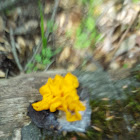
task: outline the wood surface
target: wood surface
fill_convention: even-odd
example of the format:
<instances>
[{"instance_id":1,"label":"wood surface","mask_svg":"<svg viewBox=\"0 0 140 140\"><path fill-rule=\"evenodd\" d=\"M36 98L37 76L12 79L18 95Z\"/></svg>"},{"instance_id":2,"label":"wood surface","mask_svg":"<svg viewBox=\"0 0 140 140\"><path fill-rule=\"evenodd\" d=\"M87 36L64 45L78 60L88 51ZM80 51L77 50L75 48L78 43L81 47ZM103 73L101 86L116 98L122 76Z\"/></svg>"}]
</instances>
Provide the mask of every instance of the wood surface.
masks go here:
<instances>
[{"instance_id":1,"label":"wood surface","mask_svg":"<svg viewBox=\"0 0 140 140\"><path fill-rule=\"evenodd\" d=\"M39 100L41 99L41 95L39 93L39 88L44 84L47 82L48 77L53 77L57 74L64 74L67 72L65 71L50 71L46 72L37 73L29 74L23 74L14 78L4 80L0 80L0 140L3 138L5 139L12 135L13 131L19 130L17 129L22 127L30 122L30 118L27 115L27 109L30 103L35 102L33 101Z\"/></svg>"}]
</instances>

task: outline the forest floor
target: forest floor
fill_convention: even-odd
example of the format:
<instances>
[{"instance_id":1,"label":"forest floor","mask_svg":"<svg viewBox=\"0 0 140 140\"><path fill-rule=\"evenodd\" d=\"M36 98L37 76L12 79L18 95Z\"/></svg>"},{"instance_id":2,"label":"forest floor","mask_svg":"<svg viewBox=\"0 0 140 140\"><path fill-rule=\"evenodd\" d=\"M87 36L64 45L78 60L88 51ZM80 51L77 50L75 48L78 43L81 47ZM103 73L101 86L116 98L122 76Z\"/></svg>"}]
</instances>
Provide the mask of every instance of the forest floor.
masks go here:
<instances>
[{"instance_id":1,"label":"forest floor","mask_svg":"<svg viewBox=\"0 0 140 140\"><path fill-rule=\"evenodd\" d=\"M97 60L104 70L108 72L112 77L114 79L122 79L132 74L131 70L134 66L139 64L140 56L140 3L132 3L114 2L110 0L106 1L102 1L92 4L86 0L81 2L74 0L70 1L64 0L59 3L48 0L43 0L40 2L29 3L26 5L17 5L16 7L7 9L1 12L0 19L0 78L7 78L19 75L21 73L28 73L40 71L63 69L70 71L78 70L83 71L89 71L93 72L97 69L96 62ZM63 132L62 139L78 140L85 139L106 140L110 139L117 140L140 140L140 87L132 87L124 87L124 94L128 94L128 98L124 100L115 100L110 101L107 97L97 101L91 101L92 112L91 119L91 124L86 133L72 132L73 133ZM140 71L136 70L133 75L140 82Z\"/></svg>"}]
</instances>

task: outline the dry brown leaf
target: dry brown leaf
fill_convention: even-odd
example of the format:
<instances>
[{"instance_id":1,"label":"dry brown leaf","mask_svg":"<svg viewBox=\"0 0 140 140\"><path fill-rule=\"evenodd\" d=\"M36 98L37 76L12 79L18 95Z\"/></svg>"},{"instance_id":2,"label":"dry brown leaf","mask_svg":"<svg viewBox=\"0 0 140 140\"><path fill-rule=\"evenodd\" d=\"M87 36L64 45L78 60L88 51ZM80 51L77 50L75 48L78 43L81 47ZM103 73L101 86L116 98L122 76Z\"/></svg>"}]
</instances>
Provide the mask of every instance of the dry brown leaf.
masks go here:
<instances>
[{"instance_id":1,"label":"dry brown leaf","mask_svg":"<svg viewBox=\"0 0 140 140\"><path fill-rule=\"evenodd\" d=\"M0 43L4 43L5 41L4 37L2 36L0 36Z\"/></svg>"},{"instance_id":2,"label":"dry brown leaf","mask_svg":"<svg viewBox=\"0 0 140 140\"><path fill-rule=\"evenodd\" d=\"M70 71L74 71L76 68L77 67L73 64L72 64L68 66L67 70Z\"/></svg>"},{"instance_id":3,"label":"dry brown leaf","mask_svg":"<svg viewBox=\"0 0 140 140\"><path fill-rule=\"evenodd\" d=\"M102 98L101 100L105 101L109 101L111 99L107 98Z\"/></svg>"},{"instance_id":4,"label":"dry brown leaf","mask_svg":"<svg viewBox=\"0 0 140 140\"><path fill-rule=\"evenodd\" d=\"M139 128L139 124L135 123L132 128L133 130L137 128L138 126Z\"/></svg>"},{"instance_id":5,"label":"dry brown leaf","mask_svg":"<svg viewBox=\"0 0 140 140\"><path fill-rule=\"evenodd\" d=\"M129 86L127 85L125 85L121 88L125 89Z\"/></svg>"},{"instance_id":6,"label":"dry brown leaf","mask_svg":"<svg viewBox=\"0 0 140 140\"><path fill-rule=\"evenodd\" d=\"M8 52L11 52L11 48L12 48L8 41L6 39L4 42L4 46Z\"/></svg>"},{"instance_id":7,"label":"dry brown leaf","mask_svg":"<svg viewBox=\"0 0 140 140\"><path fill-rule=\"evenodd\" d=\"M71 12L65 12L59 13L56 20L56 24L58 27L57 32L58 36L63 34L67 32L70 32L70 36L73 40L75 38L75 34L78 27L79 27L82 15L81 16L81 11L80 9L76 7L76 8L71 9Z\"/></svg>"},{"instance_id":8,"label":"dry brown leaf","mask_svg":"<svg viewBox=\"0 0 140 140\"><path fill-rule=\"evenodd\" d=\"M17 26L15 21L9 20L8 21L7 26L8 28L6 29L9 33L9 31L8 27L9 28L16 29Z\"/></svg>"},{"instance_id":9,"label":"dry brown leaf","mask_svg":"<svg viewBox=\"0 0 140 140\"><path fill-rule=\"evenodd\" d=\"M96 126L93 126L91 127L97 131L101 132L104 131L100 128Z\"/></svg>"},{"instance_id":10,"label":"dry brown leaf","mask_svg":"<svg viewBox=\"0 0 140 140\"><path fill-rule=\"evenodd\" d=\"M39 43L41 39L40 36L34 36L35 45L39 45L37 44Z\"/></svg>"},{"instance_id":11,"label":"dry brown leaf","mask_svg":"<svg viewBox=\"0 0 140 140\"><path fill-rule=\"evenodd\" d=\"M50 1L47 1L45 4L44 10L44 14L48 14L52 11L53 5L54 4Z\"/></svg>"},{"instance_id":12,"label":"dry brown leaf","mask_svg":"<svg viewBox=\"0 0 140 140\"><path fill-rule=\"evenodd\" d=\"M102 7L101 3L97 5L96 5L93 10L93 16L99 17L97 16L101 15L102 11Z\"/></svg>"},{"instance_id":13,"label":"dry brown leaf","mask_svg":"<svg viewBox=\"0 0 140 140\"><path fill-rule=\"evenodd\" d=\"M118 63L115 61L111 63L109 67L110 69L115 70L119 69L120 67L119 63Z\"/></svg>"},{"instance_id":14,"label":"dry brown leaf","mask_svg":"<svg viewBox=\"0 0 140 140\"><path fill-rule=\"evenodd\" d=\"M4 72L1 70L0 71L0 78L4 78L6 76Z\"/></svg>"},{"instance_id":15,"label":"dry brown leaf","mask_svg":"<svg viewBox=\"0 0 140 140\"><path fill-rule=\"evenodd\" d=\"M117 70L121 68L126 64L127 65L127 69L132 68L138 61L140 57L139 56L140 50L136 45L136 43L139 47L139 43L138 34L131 32L130 28L135 29L136 25L133 25L133 23L137 23L139 21L139 17L137 16L140 10L140 5L130 3L125 5L121 5L122 10L116 11L112 9L115 7L115 3L112 3L106 12L104 12L102 16L100 16L98 24L99 27L104 35L104 40L96 50L94 54L95 54L95 58L99 58L102 63L106 69ZM115 13L114 15L113 17L113 13Z\"/></svg>"},{"instance_id":16,"label":"dry brown leaf","mask_svg":"<svg viewBox=\"0 0 140 140\"><path fill-rule=\"evenodd\" d=\"M17 43L21 46L25 47L26 45L24 38L20 36L18 36L17 39Z\"/></svg>"},{"instance_id":17,"label":"dry brown leaf","mask_svg":"<svg viewBox=\"0 0 140 140\"><path fill-rule=\"evenodd\" d=\"M81 64L82 60L81 62L82 58L82 54L83 54L82 51L77 50L73 49L71 49L71 54L70 55L69 62L73 64L77 67ZM83 57L84 57L85 56L83 56Z\"/></svg>"},{"instance_id":18,"label":"dry brown leaf","mask_svg":"<svg viewBox=\"0 0 140 140\"><path fill-rule=\"evenodd\" d=\"M106 111L106 118L109 117L110 117L110 111Z\"/></svg>"},{"instance_id":19,"label":"dry brown leaf","mask_svg":"<svg viewBox=\"0 0 140 140\"><path fill-rule=\"evenodd\" d=\"M35 46L33 41L29 40L26 40L26 43L29 49L29 52L32 52L33 48L33 46Z\"/></svg>"},{"instance_id":20,"label":"dry brown leaf","mask_svg":"<svg viewBox=\"0 0 140 140\"><path fill-rule=\"evenodd\" d=\"M140 3L138 4L136 4L132 5L133 9L137 12L140 12Z\"/></svg>"},{"instance_id":21,"label":"dry brown leaf","mask_svg":"<svg viewBox=\"0 0 140 140\"><path fill-rule=\"evenodd\" d=\"M26 49L26 44L24 38L20 36L18 36L17 39L17 41L19 48L18 48L21 56L23 57L25 53Z\"/></svg>"},{"instance_id":22,"label":"dry brown leaf","mask_svg":"<svg viewBox=\"0 0 140 140\"><path fill-rule=\"evenodd\" d=\"M7 50L2 46L0 46L0 51L6 52Z\"/></svg>"},{"instance_id":23,"label":"dry brown leaf","mask_svg":"<svg viewBox=\"0 0 140 140\"><path fill-rule=\"evenodd\" d=\"M104 107L110 108L112 106L110 105L104 105Z\"/></svg>"},{"instance_id":24,"label":"dry brown leaf","mask_svg":"<svg viewBox=\"0 0 140 140\"><path fill-rule=\"evenodd\" d=\"M4 23L2 17L0 15L0 33L4 31Z\"/></svg>"},{"instance_id":25,"label":"dry brown leaf","mask_svg":"<svg viewBox=\"0 0 140 140\"><path fill-rule=\"evenodd\" d=\"M92 72L96 70L97 68L97 67L94 63L90 63L86 65L83 69L85 71L92 71Z\"/></svg>"},{"instance_id":26,"label":"dry brown leaf","mask_svg":"<svg viewBox=\"0 0 140 140\"><path fill-rule=\"evenodd\" d=\"M137 90L134 90L130 92L135 93L139 91Z\"/></svg>"},{"instance_id":27,"label":"dry brown leaf","mask_svg":"<svg viewBox=\"0 0 140 140\"><path fill-rule=\"evenodd\" d=\"M73 136L75 137L70 138L70 140L77 140L77 137Z\"/></svg>"},{"instance_id":28,"label":"dry brown leaf","mask_svg":"<svg viewBox=\"0 0 140 140\"><path fill-rule=\"evenodd\" d=\"M136 38L136 43L140 48L140 36L139 34Z\"/></svg>"},{"instance_id":29,"label":"dry brown leaf","mask_svg":"<svg viewBox=\"0 0 140 140\"><path fill-rule=\"evenodd\" d=\"M107 137L111 139L112 139L112 136L108 134L107 133Z\"/></svg>"},{"instance_id":30,"label":"dry brown leaf","mask_svg":"<svg viewBox=\"0 0 140 140\"><path fill-rule=\"evenodd\" d=\"M86 134L80 132L76 132L76 134L80 136L80 137L87 138Z\"/></svg>"},{"instance_id":31,"label":"dry brown leaf","mask_svg":"<svg viewBox=\"0 0 140 140\"><path fill-rule=\"evenodd\" d=\"M138 118L140 117L140 113L135 112L134 115L137 119Z\"/></svg>"},{"instance_id":32,"label":"dry brown leaf","mask_svg":"<svg viewBox=\"0 0 140 140\"><path fill-rule=\"evenodd\" d=\"M110 120L114 119L115 115L114 117L113 115L108 117L107 116L106 121L110 121Z\"/></svg>"},{"instance_id":33,"label":"dry brown leaf","mask_svg":"<svg viewBox=\"0 0 140 140\"><path fill-rule=\"evenodd\" d=\"M27 30L32 29L36 29L37 28L39 24L37 20L32 20L28 21L25 25L25 29Z\"/></svg>"},{"instance_id":34,"label":"dry brown leaf","mask_svg":"<svg viewBox=\"0 0 140 140\"><path fill-rule=\"evenodd\" d=\"M116 19L119 21L120 21L121 24L130 24L131 22L132 21L136 18L137 14L139 11L139 9L138 11L136 7L134 10L133 6L134 8L134 5L126 5L120 13L118 14Z\"/></svg>"},{"instance_id":35,"label":"dry brown leaf","mask_svg":"<svg viewBox=\"0 0 140 140\"><path fill-rule=\"evenodd\" d=\"M59 6L63 8L63 9L67 9L71 8L76 5L77 1L78 0L62 0L64 1L60 1Z\"/></svg>"},{"instance_id":36,"label":"dry brown leaf","mask_svg":"<svg viewBox=\"0 0 140 140\"><path fill-rule=\"evenodd\" d=\"M59 63L62 63L66 61L66 59L68 59L70 57L71 53L71 48L69 47L65 47L61 54L60 55L59 59L58 60Z\"/></svg>"},{"instance_id":37,"label":"dry brown leaf","mask_svg":"<svg viewBox=\"0 0 140 140\"><path fill-rule=\"evenodd\" d=\"M14 60L12 52L7 54L7 58L12 60L13 58Z\"/></svg>"},{"instance_id":38,"label":"dry brown leaf","mask_svg":"<svg viewBox=\"0 0 140 140\"><path fill-rule=\"evenodd\" d=\"M63 131L62 133L64 137L65 136L67 135L67 131Z\"/></svg>"},{"instance_id":39,"label":"dry brown leaf","mask_svg":"<svg viewBox=\"0 0 140 140\"><path fill-rule=\"evenodd\" d=\"M92 112L97 112L99 109L99 107L97 107L93 109Z\"/></svg>"},{"instance_id":40,"label":"dry brown leaf","mask_svg":"<svg viewBox=\"0 0 140 140\"><path fill-rule=\"evenodd\" d=\"M55 127L52 125L49 127L52 129Z\"/></svg>"},{"instance_id":41,"label":"dry brown leaf","mask_svg":"<svg viewBox=\"0 0 140 140\"><path fill-rule=\"evenodd\" d=\"M121 34L122 34L121 28L120 24L119 26L115 28L113 34L112 38L112 42L114 42L119 39Z\"/></svg>"}]
</instances>

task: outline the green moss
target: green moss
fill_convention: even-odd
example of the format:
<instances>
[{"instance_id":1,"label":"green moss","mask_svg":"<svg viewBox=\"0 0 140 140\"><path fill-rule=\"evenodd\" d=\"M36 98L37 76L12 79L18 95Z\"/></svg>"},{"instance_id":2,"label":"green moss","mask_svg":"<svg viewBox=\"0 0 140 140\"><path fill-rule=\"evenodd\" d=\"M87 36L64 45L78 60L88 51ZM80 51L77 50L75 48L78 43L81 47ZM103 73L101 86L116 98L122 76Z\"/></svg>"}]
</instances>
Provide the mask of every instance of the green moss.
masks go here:
<instances>
[{"instance_id":1,"label":"green moss","mask_svg":"<svg viewBox=\"0 0 140 140\"><path fill-rule=\"evenodd\" d=\"M81 136L74 132L67 133L67 135L65 136L60 135L60 140L72 140L72 138L76 140L92 139L93 140L113 139L115 137L113 136L123 139L140 139L140 133L139 135L140 129L140 87L130 86L128 88L124 90L124 94L128 95L127 96L127 99L123 100L119 101L121 100L104 101L99 99L92 100L90 101L90 105L92 110L91 119L91 124L89 128L87 130L85 134L86 137ZM128 123L132 131L131 130L131 134L127 129L127 127ZM128 117L127 120L124 117L124 115ZM111 116L115 116L113 117L111 119ZM109 118L110 116L110 120Z\"/></svg>"}]
</instances>

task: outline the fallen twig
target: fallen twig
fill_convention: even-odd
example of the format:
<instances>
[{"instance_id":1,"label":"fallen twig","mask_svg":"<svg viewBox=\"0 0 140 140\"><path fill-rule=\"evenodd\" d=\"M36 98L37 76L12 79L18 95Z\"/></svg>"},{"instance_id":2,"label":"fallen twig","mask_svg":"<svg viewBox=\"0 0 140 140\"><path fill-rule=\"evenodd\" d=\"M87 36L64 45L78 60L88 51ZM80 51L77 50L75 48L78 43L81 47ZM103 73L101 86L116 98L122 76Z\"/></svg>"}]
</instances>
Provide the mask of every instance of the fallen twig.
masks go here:
<instances>
[{"instance_id":1,"label":"fallen twig","mask_svg":"<svg viewBox=\"0 0 140 140\"><path fill-rule=\"evenodd\" d=\"M18 56L16 52L16 50L15 43L13 35L13 31L14 30L10 29L10 39L12 48L12 52L16 63L21 73L22 71L23 73L23 69L18 58Z\"/></svg>"},{"instance_id":2,"label":"fallen twig","mask_svg":"<svg viewBox=\"0 0 140 140\"><path fill-rule=\"evenodd\" d=\"M54 22L56 14L60 0L55 0L55 2L52 15L51 18L51 20L50 20L53 25L54 25ZM48 38L50 31L48 29L46 33L45 32L45 37Z\"/></svg>"},{"instance_id":3,"label":"fallen twig","mask_svg":"<svg viewBox=\"0 0 140 140\"><path fill-rule=\"evenodd\" d=\"M47 65L44 71L47 71L51 65L56 61L53 59L50 64Z\"/></svg>"},{"instance_id":4,"label":"fallen twig","mask_svg":"<svg viewBox=\"0 0 140 140\"><path fill-rule=\"evenodd\" d=\"M29 64L32 63L35 57L38 52L38 51L42 44L42 41L40 40L37 46L36 47L36 48L31 58L27 63L25 66L24 71L26 71L28 67Z\"/></svg>"},{"instance_id":5,"label":"fallen twig","mask_svg":"<svg viewBox=\"0 0 140 140\"><path fill-rule=\"evenodd\" d=\"M59 4L60 0L55 0L55 2L52 14L50 21L52 24L53 27L54 25L54 23L56 14ZM48 40L50 33L50 32L49 28L48 28L45 34L45 36L47 39ZM42 48L42 46L39 51L40 52Z\"/></svg>"}]
</instances>

